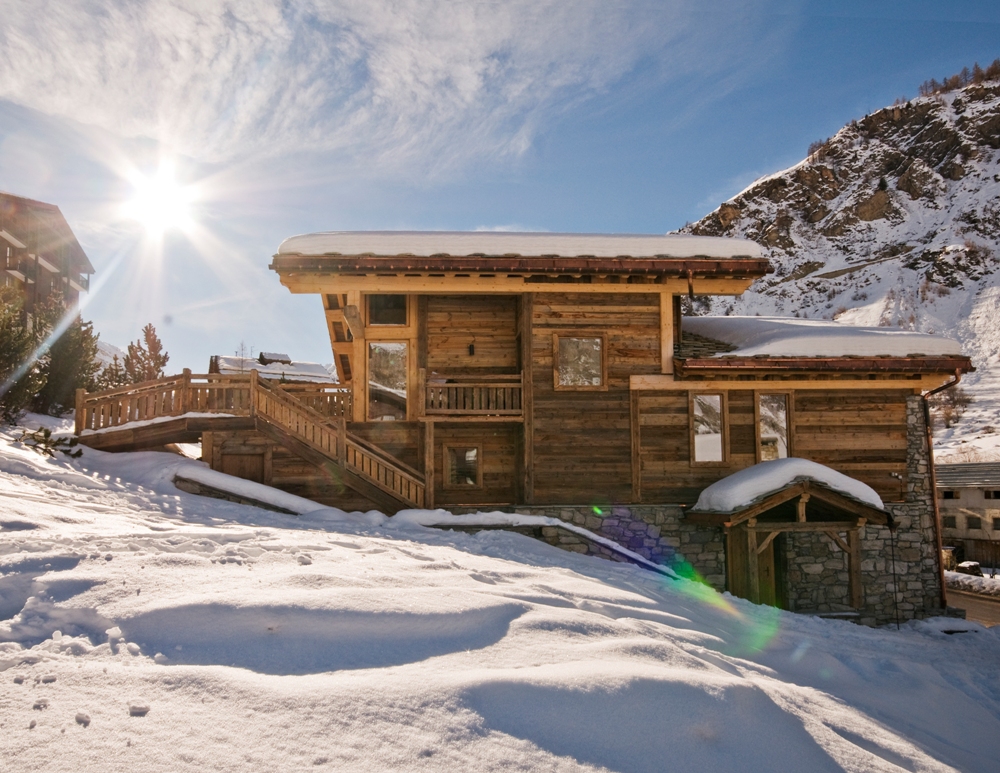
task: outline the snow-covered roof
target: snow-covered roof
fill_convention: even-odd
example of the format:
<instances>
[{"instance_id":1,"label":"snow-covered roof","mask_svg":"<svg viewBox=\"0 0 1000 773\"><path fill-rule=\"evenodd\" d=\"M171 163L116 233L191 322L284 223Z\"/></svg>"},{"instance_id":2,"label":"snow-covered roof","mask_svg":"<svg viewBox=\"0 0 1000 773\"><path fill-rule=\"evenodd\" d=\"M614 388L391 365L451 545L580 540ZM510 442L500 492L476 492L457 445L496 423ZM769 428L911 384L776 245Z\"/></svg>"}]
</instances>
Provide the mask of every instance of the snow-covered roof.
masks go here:
<instances>
[{"instance_id":1,"label":"snow-covered roof","mask_svg":"<svg viewBox=\"0 0 1000 773\"><path fill-rule=\"evenodd\" d=\"M752 241L741 239L684 235L540 233L506 232L386 231L335 231L293 236L283 241L278 250L278 255L412 255L417 256L450 255L454 256L487 255L492 256L515 255L525 256L662 257L686 258L700 256L714 258L763 257L762 248Z\"/></svg>"},{"instance_id":2,"label":"snow-covered roof","mask_svg":"<svg viewBox=\"0 0 1000 773\"><path fill-rule=\"evenodd\" d=\"M882 510L884 505L878 494L869 486L821 464L800 458L787 458L762 462L734 473L711 485L702 491L692 512L731 513L741 510L799 481L808 480L819 483L846 496Z\"/></svg>"},{"instance_id":3,"label":"snow-covered roof","mask_svg":"<svg viewBox=\"0 0 1000 773\"><path fill-rule=\"evenodd\" d=\"M724 342L736 347L734 351L719 353L714 357L745 357L760 356L783 357L856 357L962 356L961 345L956 341L945 337L883 327L856 327L829 321L772 317L706 316L702 317L685 317L682 324L685 331Z\"/></svg>"},{"instance_id":4,"label":"snow-covered roof","mask_svg":"<svg viewBox=\"0 0 1000 773\"><path fill-rule=\"evenodd\" d=\"M331 372L333 367L317 363L305 362L294 362L287 364L276 362L266 365L262 365L257 358L246 358L235 356L225 356L221 355L213 358L219 373L231 375L235 374L248 373L252 370L257 370L260 376L272 379L279 379L283 377L289 381L302 381L333 384L338 383L335 371Z\"/></svg>"},{"instance_id":5,"label":"snow-covered roof","mask_svg":"<svg viewBox=\"0 0 1000 773\"><path fill-rule=\"evenodd\" d=\"M979 487L993 487L1000 488L1000 463L994 462L940 464L936 466L936 481L939 488Z\"/></svg>"}]
</instances>

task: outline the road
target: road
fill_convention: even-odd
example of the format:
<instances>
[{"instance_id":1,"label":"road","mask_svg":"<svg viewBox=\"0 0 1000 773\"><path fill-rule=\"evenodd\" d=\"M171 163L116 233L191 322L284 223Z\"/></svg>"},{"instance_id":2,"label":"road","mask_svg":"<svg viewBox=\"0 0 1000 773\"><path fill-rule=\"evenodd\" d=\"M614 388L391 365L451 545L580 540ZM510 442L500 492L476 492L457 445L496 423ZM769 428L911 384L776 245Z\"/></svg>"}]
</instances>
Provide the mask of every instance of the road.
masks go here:
<instances>
[{"instance_id":1,"label":"road","mask_svg":"<svg viewBox=\"0 0 1000 773\"><path fill-rule=\"evenodd\" d=\"M947 592L948 605L966 610L967 619L978 622L985 626L990 627L1000 624L1000 597L994 597L960 591L949 588Z\"/></svg>"}]
</instances>

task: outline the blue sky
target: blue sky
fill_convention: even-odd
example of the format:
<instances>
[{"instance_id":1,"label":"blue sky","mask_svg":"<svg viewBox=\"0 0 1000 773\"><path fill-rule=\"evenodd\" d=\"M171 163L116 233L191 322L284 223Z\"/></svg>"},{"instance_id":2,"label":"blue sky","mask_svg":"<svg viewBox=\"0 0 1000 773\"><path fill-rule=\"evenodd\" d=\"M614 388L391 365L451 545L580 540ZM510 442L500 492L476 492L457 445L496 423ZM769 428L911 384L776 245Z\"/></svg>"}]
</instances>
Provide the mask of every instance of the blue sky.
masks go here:
<instances>
[{"instance_id":1,"label":"blue sky","mask_svg":"<svg viewBox=\"0 0 1000 773\"><path fill-rule=\"evenodd\" d=\"M920 82L1000 57L1000 5L995 2L795 2L548 0L465 2L425 0L132 0L126 3L103 0L0 0L0 46L0 189L59 204L98 271L85 313L106 340L124 346L148 320L156 325L172 356L171 369L205 370L210 354L230 354L240 345L326 362L331 359L318 298L290 295L266 267L282 238L296 233L337 229L476 229L662 233L701 217L759 177L799 162L811 141L830 136L847 122L916 92ZM178 181L194 186L193 225L156 238L121 213L121 203L133 197L132 174L153 174L164 157L176 163Z\"/></svg>"}]
</instances>

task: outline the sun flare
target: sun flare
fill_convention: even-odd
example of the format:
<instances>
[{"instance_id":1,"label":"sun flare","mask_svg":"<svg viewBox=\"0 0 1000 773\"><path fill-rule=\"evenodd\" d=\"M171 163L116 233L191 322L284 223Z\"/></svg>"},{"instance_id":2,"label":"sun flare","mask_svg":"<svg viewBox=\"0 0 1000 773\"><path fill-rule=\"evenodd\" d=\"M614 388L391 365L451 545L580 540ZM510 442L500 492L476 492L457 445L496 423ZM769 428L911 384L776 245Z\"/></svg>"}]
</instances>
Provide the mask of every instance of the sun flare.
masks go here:
<instances>
[{"instance_id":1,"label":"sun flare","mask_svg":"<svg viewBox=\"0 0 1000 773\"><path fill-rule=\"evenodd\" d=\"M123 214L143 225L149 234L161 235L168 230L173 229L188 230L192 223L191 206L195 198L193 187L180 184L176 179L174 164L163 161L155 175L147 176L137 172L130 178L135 192L133 197L123 205Z\"/></svg>"}]
</instances>

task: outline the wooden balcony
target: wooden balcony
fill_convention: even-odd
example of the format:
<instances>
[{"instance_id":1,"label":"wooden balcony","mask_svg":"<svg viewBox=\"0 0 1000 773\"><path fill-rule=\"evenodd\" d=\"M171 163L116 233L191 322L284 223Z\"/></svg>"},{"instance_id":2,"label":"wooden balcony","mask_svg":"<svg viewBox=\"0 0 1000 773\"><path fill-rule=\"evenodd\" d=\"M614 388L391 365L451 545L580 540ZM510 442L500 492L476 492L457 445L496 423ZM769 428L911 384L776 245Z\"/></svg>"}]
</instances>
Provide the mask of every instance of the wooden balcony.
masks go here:
<instances>
[{"instance_id":1,"label":"wooden balcony","mask_svg":"<svg viewBox=\"0 0 1000 773\"><path fill-rule=\"evenodd\" d=\"M523 374L479 376L464 376L430 373L420 370L420 391L423 395L423 415L430 417L450 417L482 420L493 417L520 420L523 416Z\"/></svg>"}]
</instances>

